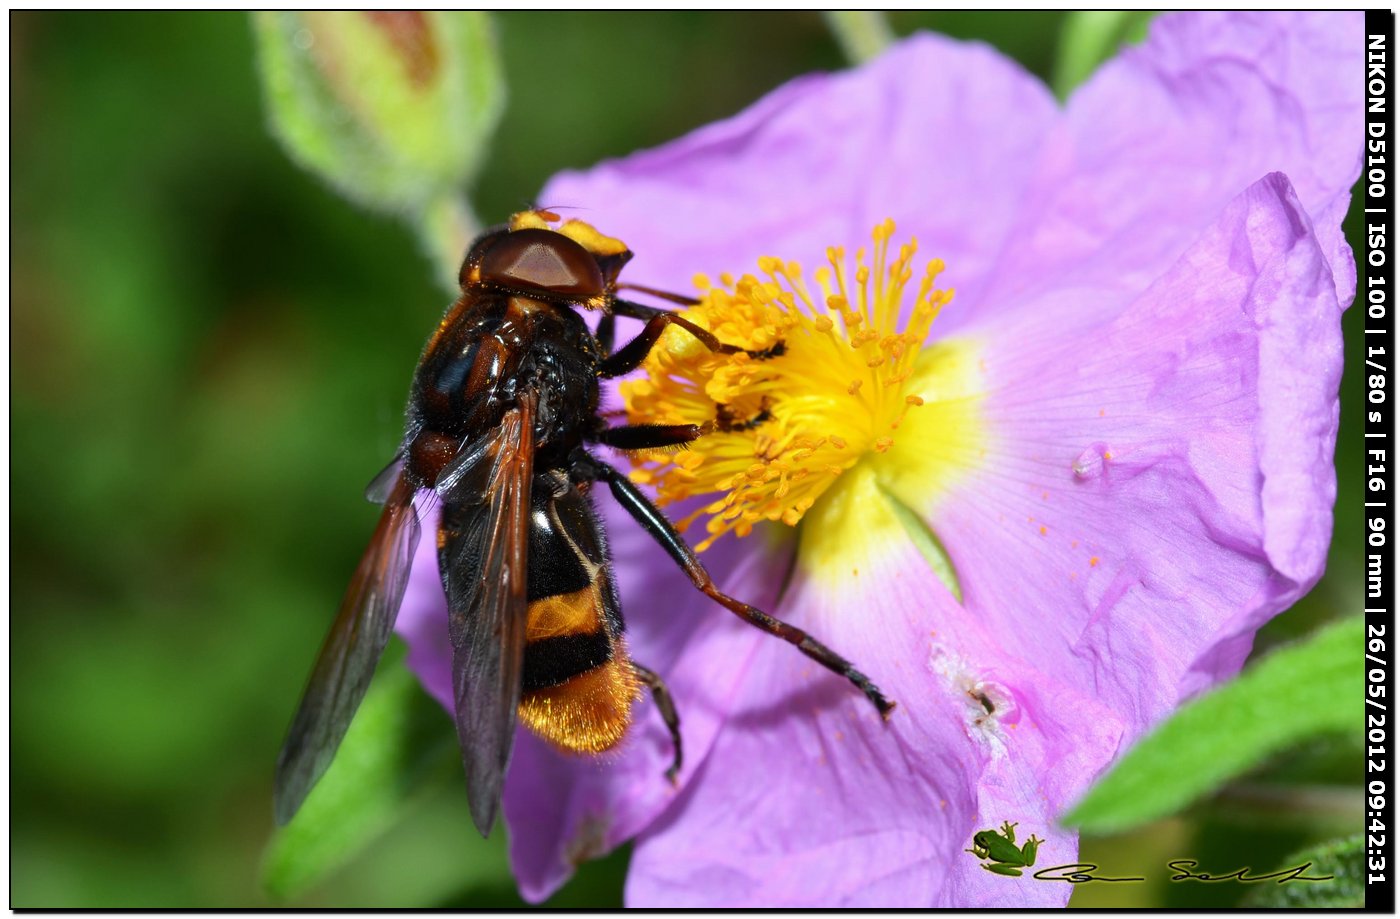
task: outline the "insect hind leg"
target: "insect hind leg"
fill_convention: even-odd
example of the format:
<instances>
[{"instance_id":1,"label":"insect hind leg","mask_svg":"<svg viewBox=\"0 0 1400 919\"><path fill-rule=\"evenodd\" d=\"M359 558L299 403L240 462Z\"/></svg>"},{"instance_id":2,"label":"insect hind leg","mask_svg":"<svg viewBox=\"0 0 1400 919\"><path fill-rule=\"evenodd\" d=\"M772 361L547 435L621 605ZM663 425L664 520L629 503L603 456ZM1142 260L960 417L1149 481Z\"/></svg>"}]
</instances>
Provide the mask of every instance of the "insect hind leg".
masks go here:
<instances>
[{"instance_id":1,"label":"insect hind leg","mask_svg":"<svg viewBox=\"0 0 1400 919\"><path fill-rule=\"evenodd\" d=\"M585 454L574 459L574 474L585 478L606 481L616 499L628 512L671 556L688 576L695 587L749 623L793 645L804 654L827 669L846 678L867 697L886 720L896 705L887 699L875 684L849 661L805 632L719 590L693 550L659 509L624 475L612 467Z\"/></svg>"},{"instance_id":2,"label":"insect hind leg","mask_svg":"<svg viewBox=\"0 0 1400 919\"><path fill-rule=\"evenodd\" d=\"M664 775L675 786L683 764L683 751L678 716L670 691L656 672L632 661L632 668L640 679L650 690L661 717L669 732L672 741L674 753L673 762Z\"/></svg>"}]
</instances>

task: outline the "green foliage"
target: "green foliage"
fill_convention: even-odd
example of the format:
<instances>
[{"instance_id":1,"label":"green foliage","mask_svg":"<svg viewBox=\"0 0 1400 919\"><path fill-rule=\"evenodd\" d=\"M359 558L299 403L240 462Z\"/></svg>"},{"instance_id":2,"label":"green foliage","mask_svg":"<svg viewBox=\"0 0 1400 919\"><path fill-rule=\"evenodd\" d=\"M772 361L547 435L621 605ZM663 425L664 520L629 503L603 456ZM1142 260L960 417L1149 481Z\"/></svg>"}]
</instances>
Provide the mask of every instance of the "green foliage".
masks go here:
<instances>
[{"instance_id":1,"label":"green foliage","mask_svg":"<svg viewBox=\"0 0 1400 919\"><path fill-rule=\"evenodd\" d=\"M1133 748L1063 820L1089 832L1117 832L1173 812L1278 752L1320 734L1358 729L1364 621L1357 616L1329 626L1304 643L1276 651L1235 680L1188 703Z\"/></svg>"},{"instance_id":2,"label":"green foliage","mask_svg":"<svg viewBox=\"0 0 1400 919\"><path fill-rule=\"evenodd\" d=\"M1332 876L1331 880L1313 882L1296 880L1285 883L1261 883L1244 898L1241 906L1258 909L1287 908L1359 908L1365 906L1365 854L1364 835L1358 835L1298 851L1285 858L1277 870L1286 870L1311 863L1305 874L1312 877Z\"/></svg>"},{"instance_id":3,"label":"green foliage","mask_svg":"<svg viewBox=\"0 0 1400 919\"><path fill-rule=\"evenodd\" d=\"M398 654L386 655L333 763L293 820L273 837L264 866L264 883L273 896L287 897L304 891L358 852L393 822L430 772L446 773L456 761L455 735L443 710L427 697Z\"/></svg>"},{"instance_id":4,"label":"green foliage","mask_svg":"<svg viewBox=\"0 0 1400 919\"><path fill-rule=\"evenodd\" d=\"M1140 42L1146 35L1148 24L1156 14L1152 11L1132 10L1093 10L1070 12L1066 17L1061 31L1059 47L1051 86L1062 101L1095 71L1099 65L1117 53L1121 45Z\"/></svg>"}]
</instances>

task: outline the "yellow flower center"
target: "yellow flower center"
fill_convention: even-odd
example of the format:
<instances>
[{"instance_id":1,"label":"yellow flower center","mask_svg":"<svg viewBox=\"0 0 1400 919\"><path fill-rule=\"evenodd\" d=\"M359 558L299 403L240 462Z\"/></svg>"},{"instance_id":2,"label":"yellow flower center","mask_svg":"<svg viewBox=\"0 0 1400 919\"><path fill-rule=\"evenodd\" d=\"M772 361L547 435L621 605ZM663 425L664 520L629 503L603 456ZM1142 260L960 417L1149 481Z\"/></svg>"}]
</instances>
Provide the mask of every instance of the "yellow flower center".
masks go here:
<instances>
[{"instance_id":1,"label":"yellow flower center","mask_svg":"<svg viewBox=\"0 0 1400 919\"><path fill-rule=\"evenodd\" d=\"M901 309L914 277L915 241L902 245L890 259L894 222L888 220L874 229L872 251L858 250L852 267L841 248L827 250L828 264L812 273L820 293L811 292L797 263L767 257L758 261L762 276L722 277L719 288L700 275L701 303L685 311L685 318L713 332L721 341L773 356L715 354L682 328L670 327L644 363L645 377L623 383L621 391L631 423L703 425L709 433L677 452L652 451L634 455L633 480L654 485L663 506L696 495L718 492L722 495L679 523L682 527L707 514L707 537L696 546L702 551L727 531L746 536L760 520L795 524L840 477L867 457L885 455L900 442L906 417L926 405L915 377L918 359L935 318L954 293L934 287L944 264L936 258L925 266L902 328Z\"/></svg>"}]
</instances>

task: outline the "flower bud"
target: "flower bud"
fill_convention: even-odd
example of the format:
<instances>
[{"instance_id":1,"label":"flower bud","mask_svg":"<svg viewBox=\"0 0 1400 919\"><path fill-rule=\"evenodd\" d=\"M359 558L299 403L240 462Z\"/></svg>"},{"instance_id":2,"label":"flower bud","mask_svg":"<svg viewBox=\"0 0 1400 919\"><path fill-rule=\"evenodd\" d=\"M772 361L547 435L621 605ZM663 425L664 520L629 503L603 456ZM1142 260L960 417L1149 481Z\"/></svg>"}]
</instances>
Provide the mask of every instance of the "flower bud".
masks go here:
<instances>
[{"instance_id":1,"label":"flower bud","mask_svg":"<svg viewBox=\"0 0 1400 919\"><path fill-rule=\"evenodd\" d=\"M375 209L417 216L434 202L457 193L474 177L503 106L504 86L491 23L485 13L399 11L377 12L277 12L254 13L260 70L273 129L294 160L323 177L348 198Z\"/></svg>"}]
</instances>

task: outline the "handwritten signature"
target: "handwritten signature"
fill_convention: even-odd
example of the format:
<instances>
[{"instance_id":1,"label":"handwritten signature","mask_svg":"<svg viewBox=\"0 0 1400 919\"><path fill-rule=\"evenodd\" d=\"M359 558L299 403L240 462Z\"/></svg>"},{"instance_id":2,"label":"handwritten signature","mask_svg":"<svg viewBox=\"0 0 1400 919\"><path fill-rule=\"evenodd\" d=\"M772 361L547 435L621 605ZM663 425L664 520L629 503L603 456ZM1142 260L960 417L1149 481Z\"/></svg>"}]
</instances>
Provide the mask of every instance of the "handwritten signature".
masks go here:
<instances>
[{"instance_id":1,"label":"handwritten signature","mask_svg":"<svg viewBox=\"0 0 1400 919\"><path fill-rule=\"evenodd\" d=\"M1034 879L1050 881L1062 881L1073 884L1078 884L1096 881L1109 882L1136 882L1145 881L1144 877L1104 877L1093 874L1100 867L1093 863L1074 863L1050 867L1036 871L1033 875Z\"/></svg>"},{"instance_id":2,"label":"handwritten signature","mask_svg":"<svg viewBox=\"0 0 1400 919\"><path fill-rule=\"evenodd\" d=\"M1298 866L1283 869L1269 874L1254 876L1248 875L1252 868L1246 867L1225 875L1214 876L1207 873L1195 873L1187 869L1198 867L1196 860L1172 860L1167 866L1176 872L1169 880L1176 881L1191 879L1207 882L1234 880L1244 883L1252 883L1273 880L1280 884L1296 881L1320 881L1331 880L1334 876L1313 877L1303 875L1304 871L1313 865L1309 861Z\"/></svg>"},{"instance_id":3,"label":"handwritten signature","mask_svg":"<svg viewBox=\"0 0 1400 919\"><path fill-rule=\"evenodd\" d=\"M1227 874L1215 875L1190 870L1199 866L1196 860L1182 859L1168 862L1166 866L1174 872L1169 879L1174 882L1193 880L1204 882L1236 881L1242 883L1254 883L1272 880L1280 884L1296 881L1324 881L1334 879L1331 875L1322 877L1308 876L1303 873L1312 866L1311 862L1263 875L1251 875L1249 866ZM1093 863L1072 863L1045 868L1037 871L1032 875L1035 879L1047 881L1061 881L1072 884L1095 882L1139 882L1147 880L1143 877L1108 877L1095 874L1099 866Z\"/></svg>"}]
</instances>

